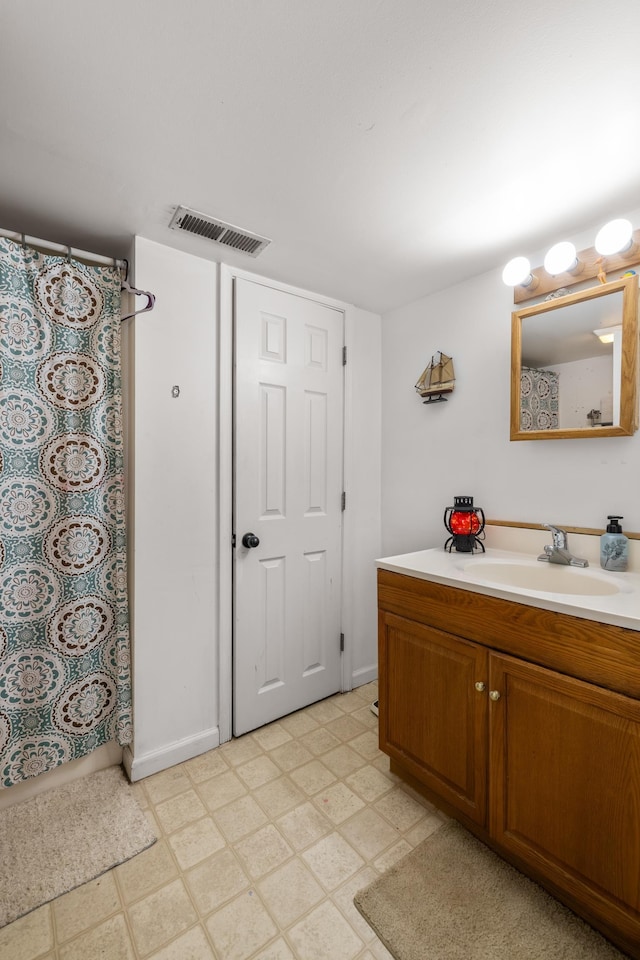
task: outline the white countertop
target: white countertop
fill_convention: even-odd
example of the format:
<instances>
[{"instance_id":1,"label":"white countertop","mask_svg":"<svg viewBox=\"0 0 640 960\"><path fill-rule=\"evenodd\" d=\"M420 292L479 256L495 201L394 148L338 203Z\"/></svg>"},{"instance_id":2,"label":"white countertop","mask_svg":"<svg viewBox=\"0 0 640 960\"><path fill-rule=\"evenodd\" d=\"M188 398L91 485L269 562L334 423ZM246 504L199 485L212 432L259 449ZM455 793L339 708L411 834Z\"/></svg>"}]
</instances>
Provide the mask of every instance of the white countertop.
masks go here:
<instances>
[{"instance_id":1,"label":"white countertop","mask_svg":"<svg viewBox=\"0 0 640 960\"><path fill-rule=\"evenodd\" d=\"M535 556L487 547L485 553L449 553L440 547L376 560L377 567L405 575L574 616L640 631L640 574L626 572L612 573L593 566L584 569L572 568L570 576L595 578L598 583L615 584L620 591L609 595L573 594L538 590L492 582L486 573L483 577L482 561L527 567L544 566ZM558 574L558 581L564 577L565 567L555 564L543 564L549 567L550 575Z\"/></svg>"}]
</instances>

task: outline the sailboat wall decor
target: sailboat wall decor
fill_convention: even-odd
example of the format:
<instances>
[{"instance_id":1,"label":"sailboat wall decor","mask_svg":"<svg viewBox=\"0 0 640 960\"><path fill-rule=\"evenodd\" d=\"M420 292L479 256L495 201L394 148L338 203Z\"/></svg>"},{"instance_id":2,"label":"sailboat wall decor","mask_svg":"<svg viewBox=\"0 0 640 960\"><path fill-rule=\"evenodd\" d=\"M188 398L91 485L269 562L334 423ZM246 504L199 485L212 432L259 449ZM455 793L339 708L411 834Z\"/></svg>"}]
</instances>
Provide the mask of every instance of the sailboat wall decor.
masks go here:
<instances>
[{"instance_id":1,"label":"sailboat wall decor","mask_svg":"<svg viewBox=\"0 0 640 960\"><path fill-rule=\"evenodd\" d=\"M439 350L431 359L415 386L416 390L423 399L424 403L444 402L448 399L444 394L453 393L455 382L453 359Z\"/></svg>"}]
</instances>

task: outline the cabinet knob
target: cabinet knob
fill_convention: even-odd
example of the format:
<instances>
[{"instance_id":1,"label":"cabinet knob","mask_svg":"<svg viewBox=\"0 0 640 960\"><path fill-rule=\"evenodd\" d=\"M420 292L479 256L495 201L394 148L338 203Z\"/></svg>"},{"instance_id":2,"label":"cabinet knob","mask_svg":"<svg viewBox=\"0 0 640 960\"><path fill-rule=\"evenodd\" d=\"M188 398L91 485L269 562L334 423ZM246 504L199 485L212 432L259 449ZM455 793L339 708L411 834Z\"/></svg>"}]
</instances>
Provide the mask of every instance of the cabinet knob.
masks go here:
<instances>
[{"instance_id":1,"label":"cabinet knob","mask_svg":"<svg viewBox=\"0 0 640 960\"><path fill-rule=\"evenodd\" d=\"M476 691L481 692L485 692L483 691L487 688L484 682L475 682L475 687Z\"/></svg>"},{"instance_id":2,"label":"cabinet knob","mask_svg":"<svg viewBox=\"0 0 640 960\"><path fill-rule=\"evenodd\" d=\"M489 692L489 696L492 701L497 701L500 699L501 695L499 691L497 690L492 690Z\"/></svg>"}]
</instances>

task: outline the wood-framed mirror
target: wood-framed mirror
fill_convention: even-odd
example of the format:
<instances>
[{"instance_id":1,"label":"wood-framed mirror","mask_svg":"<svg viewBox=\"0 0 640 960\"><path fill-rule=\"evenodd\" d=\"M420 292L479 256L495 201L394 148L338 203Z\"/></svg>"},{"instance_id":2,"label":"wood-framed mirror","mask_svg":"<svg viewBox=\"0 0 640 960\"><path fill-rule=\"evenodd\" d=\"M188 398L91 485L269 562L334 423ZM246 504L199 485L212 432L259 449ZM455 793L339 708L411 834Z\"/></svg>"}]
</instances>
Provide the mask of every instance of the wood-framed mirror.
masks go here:
<instances>
[{"instance_id":1,"label":"wood-framed mirror","mask_svg":"<svg viewBox=\"0 0 640 960\"><path fill-rule=\"evenodd\" d=\"M523 308L512 313L510 440L537 440L623 436L633 435L637 428L638 340L638 276L634 274Z\"/></svg>"}]
</instances>

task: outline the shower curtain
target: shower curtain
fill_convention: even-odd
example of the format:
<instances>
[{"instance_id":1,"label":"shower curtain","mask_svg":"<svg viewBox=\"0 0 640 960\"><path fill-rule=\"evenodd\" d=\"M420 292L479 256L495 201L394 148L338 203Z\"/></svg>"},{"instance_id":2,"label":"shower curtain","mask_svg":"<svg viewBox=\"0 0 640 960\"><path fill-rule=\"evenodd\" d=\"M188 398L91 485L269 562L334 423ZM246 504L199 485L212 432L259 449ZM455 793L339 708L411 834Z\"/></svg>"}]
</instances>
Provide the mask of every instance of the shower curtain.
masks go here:
<instances>
[{"instance_id":1,"label":"shower curtain","mask_svg":"<svg viewBox=\"0 0 640 960\"><path fill-rule=\"evenodd\" d=\"M0 785L4 788L28 779L114 740L123 745L131 741L130 656L126 578L120 347L120 274L118 269L91 267L65 257L47 256L21 244L0 237Z\"/></svg>"},{"instance_id":2,"label":"shower curtain","mask_svg":"<svg viewBox=\"0 0 640 960\"><path fill-rule=\"evenodd\" d=\"M559 374L553 371L541 369L522 367L521 372L521 395L520 428L523 431L554 429L558 427L559 407Z\"/></svg>"}]
</instances>

